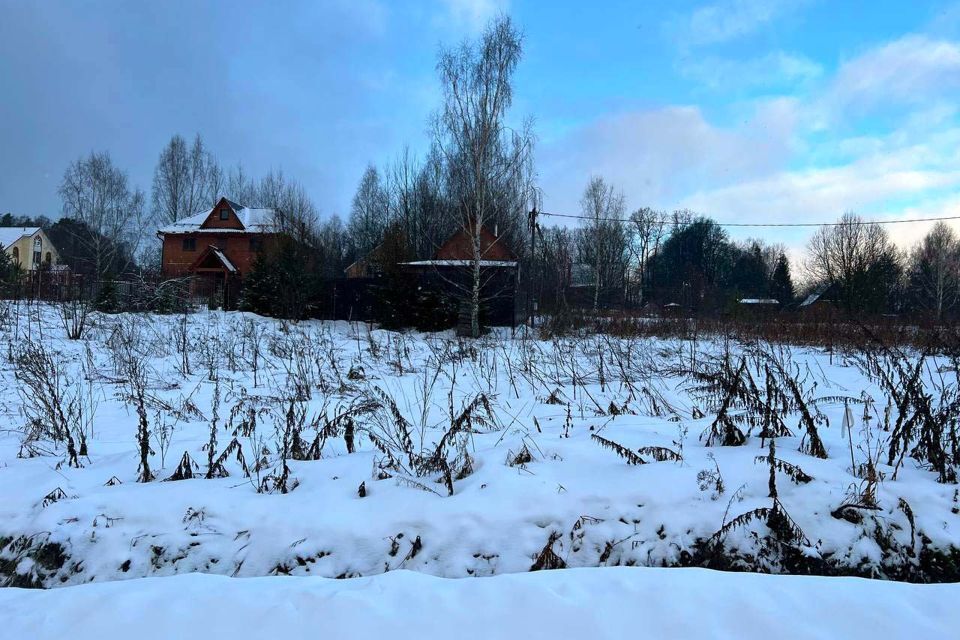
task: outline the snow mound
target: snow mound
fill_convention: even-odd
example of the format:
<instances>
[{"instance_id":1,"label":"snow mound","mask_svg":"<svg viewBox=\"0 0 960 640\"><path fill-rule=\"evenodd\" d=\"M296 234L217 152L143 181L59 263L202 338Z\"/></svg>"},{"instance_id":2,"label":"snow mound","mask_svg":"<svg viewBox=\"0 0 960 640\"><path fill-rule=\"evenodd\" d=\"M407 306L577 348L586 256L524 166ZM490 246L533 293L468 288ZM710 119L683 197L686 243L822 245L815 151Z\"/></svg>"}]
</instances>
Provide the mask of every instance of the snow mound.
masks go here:
<instances>
[{"instance_id":1,"label":"snow mound","mask_svg":"<svg viewBox=\"0 0 960 640\"><path fill-rule=\"evenodd\" d=\"M74 640L133 637L143 640L182 637L229 638L374 638L529 638L618 638L638 636L657 638L843 638L847 640L918 637L953 637L960 626L960 609L953 605L960 593L958 585L916 585L851 578L829 578L725 573L699 569L618 568L558 570L453 581L404 570L349 580L284 577L237 579L201 574L92 584L45 591L0 589L0 638L70 638Z\"/></svg>"}]
</instances>

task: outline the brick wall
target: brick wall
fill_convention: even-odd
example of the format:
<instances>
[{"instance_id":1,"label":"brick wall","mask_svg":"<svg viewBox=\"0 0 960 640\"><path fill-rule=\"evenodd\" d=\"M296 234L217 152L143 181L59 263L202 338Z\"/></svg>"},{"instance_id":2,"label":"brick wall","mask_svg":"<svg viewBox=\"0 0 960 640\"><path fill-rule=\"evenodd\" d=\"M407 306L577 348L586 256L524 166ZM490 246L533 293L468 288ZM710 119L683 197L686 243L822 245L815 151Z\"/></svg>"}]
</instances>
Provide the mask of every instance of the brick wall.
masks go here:
<instances>
[{"instance_id":1,"label":"brick wall","mask_svg":"<svg viewBox=\"0 0 960 640\"><path fill-rule=\"evenodd\" d=\"M162 272L164 277L180 277L189 275L189 268L209 246L216 246L228 257L238 270L242 278L251 270L257 252L251 249L251 238L258 238L263 245L267 242L268 234L239 233L205 233L165 234L163 242ZM192 251L184 251L183 246L183 239L189 237L196 239L196 248Z\"/></svg>"},{"instance_id":2,"label":"brick wall","mask_svg":"<svg viewBox=\"0 0 960 640\"><path fill-rule=\"evenodd\" d=\"M461 230L449 238L437 251L434 259L447 260L468 260L473 258L473 247L471 235L466 230ZM483 260L500 261L511 261L516 259L502 240L493 235L486 227L480 227L480 245Z\"/></svg>"}]
</instances>

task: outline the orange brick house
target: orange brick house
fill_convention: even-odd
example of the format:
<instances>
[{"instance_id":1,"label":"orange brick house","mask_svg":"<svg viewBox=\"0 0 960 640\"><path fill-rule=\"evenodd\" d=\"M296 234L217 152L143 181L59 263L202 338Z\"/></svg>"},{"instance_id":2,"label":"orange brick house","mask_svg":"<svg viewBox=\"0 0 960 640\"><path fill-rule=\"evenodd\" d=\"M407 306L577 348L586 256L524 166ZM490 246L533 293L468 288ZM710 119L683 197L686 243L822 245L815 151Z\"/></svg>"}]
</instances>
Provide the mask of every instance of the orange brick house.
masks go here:
<instances>
[{"instance_id":1,"label":"orange brick house","mask_svg":"<svg viewBox=\"0 0 960 640\"><path fill-rule=\"evenodd\" d=\"M271 209L249 208L222 197L212 209L190 216L158 230L157 235L162 239L161 272L164 278L193 277L191 288L195 294L222 296L224 300L230 300L238 289L240 281L249 273L258 254L276 233L276 212Z\"/></svg>"}]
</instances>

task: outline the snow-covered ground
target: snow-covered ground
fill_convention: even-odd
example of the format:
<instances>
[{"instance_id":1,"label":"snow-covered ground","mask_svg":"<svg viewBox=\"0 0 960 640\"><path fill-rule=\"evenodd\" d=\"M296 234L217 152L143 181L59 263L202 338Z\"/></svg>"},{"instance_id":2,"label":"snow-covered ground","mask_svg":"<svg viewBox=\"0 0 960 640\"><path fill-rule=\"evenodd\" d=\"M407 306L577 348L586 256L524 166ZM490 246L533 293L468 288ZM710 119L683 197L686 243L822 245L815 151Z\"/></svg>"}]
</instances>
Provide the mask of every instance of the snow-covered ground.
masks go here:
<instances>
[{"instance_id":1,"label":"snow-covered ground","mask_svg":"<svg viewBox=\"0 0 960 640\"><path fill-rule=\"evenodd\" d=\"M594 336L546 341L500 332L479 341L459 341L450 334L398 334L349 323L285 323L240 313L203 312L186 316L98 315L80 340L67 340L56 308L10 308L0 327L0 412L0 584L51 587L197 572L249 578L281 574L332 577L370 576L404 569L447 578L517 573L553 567L730 565L771 572L826 573L933 580L956 577L960 528L956 484L938 483L935 472L908 456L896 476L880 457L874 508L832 512L863 497L867 484L861 467L891 436L881 428L886 396L844 357L798 347L782 355L826 419L819 428L828 456L825 460L799 450L809 443L797 413L782 414L793 435L776 438L776 458L813 479L797 484L781 469L775 472L779 506L803 535L771 535L768 517L736 518L771 506L768 449L737 406L728 409L748 436L743 446L708 446L700 435L717 417L716 403L697 391L683 367L700 367L724 346L719 340L691 342ZM543 594L568 577L451 584L404 573L371 582L275 583L309 600L336 591L451 587L451 598L491 597L495 584ZM74 406L75 448L87 442L74 467L63 439L23 435L51 430L22 369L39 348L50 358L48 379L60 390L60 407ZM238 602L253 602L261 582L229 582L197 577L176 582L170 592L235 591ZM138 483L138 433L142 421L149 436L148 462L155 480ZM864 392L874 398L872 413L855 404L850 438L843 429L844 397L859 398ZM130 381L139 375L145 380L142 420ZM78 592L91 599L124 590L106 585ZM696 584L703 573L683 571L674 578ZM629 573L615 573L611 586L632 584ZM725 576L718 579L760 584L758 577ZM193 479L174 479L183 459ZM147 593L167 587L148 581L136 583ZM25 602L53 595L5 595ZM563 574L601 582L598 573ZM648 589L647 577L638 577L633 591ZM812 592L822 583L798 581Z\"/></svg>"},{"instance_id":2,"label":"snow-covered ground","mask_svg":"<svg viewBox=\"0 0 960 640\"><path fill-rule=\"evenodd\" d=\"M236 579L200 574L86 585L47 591L0 589L0 638L99 640L106 638L166 639L192 637L238 640L249 638L442 638L726 638L749 639L840 638L858 640L956 637L960 616L956 602L960 589L957 585L919 585L852 578L831 578L724 573L701 569L617 568L550 571L454 581L408 571L344 580L278 577Z\"/></svg>"}]
</instances>

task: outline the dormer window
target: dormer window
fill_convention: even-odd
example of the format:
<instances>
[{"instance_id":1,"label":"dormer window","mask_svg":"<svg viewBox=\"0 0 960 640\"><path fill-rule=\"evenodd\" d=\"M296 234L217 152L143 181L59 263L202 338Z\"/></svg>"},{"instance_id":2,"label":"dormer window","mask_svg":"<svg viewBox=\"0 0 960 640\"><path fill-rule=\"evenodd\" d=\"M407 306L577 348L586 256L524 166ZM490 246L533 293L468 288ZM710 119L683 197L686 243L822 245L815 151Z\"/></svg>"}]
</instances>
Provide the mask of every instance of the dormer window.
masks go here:
<instances>
[{"instance_id":1,"label":"dormer window","mask_svg":"<svg viewBox=\"0 0 960 640\"><path fill-rule=\"evenodd\" d=\"M224 207L219 210L219 219L222 220L228 220L229 218L229 209Z\"/></svg>"}]
</instances>

